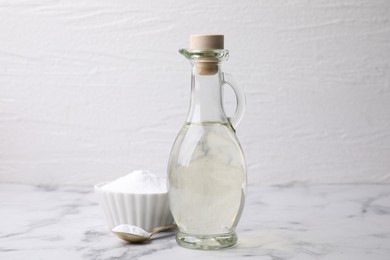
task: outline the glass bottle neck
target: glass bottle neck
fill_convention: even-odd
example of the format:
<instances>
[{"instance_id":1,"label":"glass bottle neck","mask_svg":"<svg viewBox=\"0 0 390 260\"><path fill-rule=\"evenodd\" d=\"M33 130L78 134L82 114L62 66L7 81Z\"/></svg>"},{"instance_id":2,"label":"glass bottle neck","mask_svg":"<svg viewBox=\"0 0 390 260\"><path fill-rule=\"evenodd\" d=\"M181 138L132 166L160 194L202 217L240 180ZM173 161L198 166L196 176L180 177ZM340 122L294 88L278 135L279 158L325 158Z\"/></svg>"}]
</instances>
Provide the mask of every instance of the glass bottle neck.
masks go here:
<instances>
[{"instance_id":1,"label":"glass bottle neck","mask_svg":"<svg viewBox=\"0 0 390 260\"><path fill-rule=\"evenodd\" d=\"M191 89L191 99L189 112L187 118L187 123L201 124L204 123L227 123L228 121L223 109L222 100L222 96L223 74L219 63L215 64L214 71L205 74L196 62L192 62Z\"/></svg>"}]
</instances>

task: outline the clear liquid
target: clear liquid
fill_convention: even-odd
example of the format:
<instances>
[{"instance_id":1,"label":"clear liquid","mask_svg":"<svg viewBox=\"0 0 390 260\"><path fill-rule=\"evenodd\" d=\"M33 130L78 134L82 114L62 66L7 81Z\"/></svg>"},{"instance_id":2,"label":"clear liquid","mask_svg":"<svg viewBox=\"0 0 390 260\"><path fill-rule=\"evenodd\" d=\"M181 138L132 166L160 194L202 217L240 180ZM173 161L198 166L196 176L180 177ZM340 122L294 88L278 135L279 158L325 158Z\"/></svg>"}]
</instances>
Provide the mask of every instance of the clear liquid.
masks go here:
<instances>
[{"instance_id":1,"label":"clear liquid","mask_svg":"<svg viewBox=\"0 0 390 260\"><path fill-rule=\"evenodd\" d=\"M172 150L168 168L170 207L175 220L181 232L191 234L197 234L201 235L233 233L241 215L244 203L246 190L246 172L244 156L230 124L212 123L205 123L201 124L187 124L183 127L176 140Z\"/></svg>"}]
</instances>

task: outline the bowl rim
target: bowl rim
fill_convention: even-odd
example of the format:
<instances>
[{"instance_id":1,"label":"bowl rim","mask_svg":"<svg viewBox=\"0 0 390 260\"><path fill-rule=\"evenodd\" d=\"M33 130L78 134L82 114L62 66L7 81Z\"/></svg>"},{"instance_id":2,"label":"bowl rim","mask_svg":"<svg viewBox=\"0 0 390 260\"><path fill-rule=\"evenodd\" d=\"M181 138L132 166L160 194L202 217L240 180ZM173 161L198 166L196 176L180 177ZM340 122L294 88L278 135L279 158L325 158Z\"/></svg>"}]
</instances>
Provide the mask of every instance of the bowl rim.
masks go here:
<instances>
[{"instance_id":1,"label":"bowl rim","mask_svg":"<svg viewBox=\"0 0 390 260\"><path fill-rule=\"evenodd\" d=\"M102 186L106 184L110 183L110 181L104 181L106 182L101 182L94 185L93 186L94 191L97 192L102 193L121 194L131 195L144 196L149 196L164 195L168 194L168 190L165 192L146 193L141 193L127 192L108 190L102 189Z\"/></svg>"}]
</instances>

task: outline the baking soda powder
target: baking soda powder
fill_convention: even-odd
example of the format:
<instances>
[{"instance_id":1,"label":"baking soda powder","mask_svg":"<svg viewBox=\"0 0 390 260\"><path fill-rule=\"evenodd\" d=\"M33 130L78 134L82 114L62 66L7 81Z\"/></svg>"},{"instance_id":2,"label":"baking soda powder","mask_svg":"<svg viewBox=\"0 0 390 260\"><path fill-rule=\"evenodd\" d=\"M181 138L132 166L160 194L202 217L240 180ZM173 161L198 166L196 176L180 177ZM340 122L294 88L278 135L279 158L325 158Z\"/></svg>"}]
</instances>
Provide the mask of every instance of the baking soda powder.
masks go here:
<instances>
[{"instance_id":1,"label":"baking soda powder","mask_svg":"<svg viewBox=\"0 0 390 260\"><path fill-rule=\"evenodd\" d=\"M163 193L167 193L166 179L158 176L145 170L137 170L132 172L125 176L119 178L114 181L102 186L102 189L106 191L127 193L148 194Z\"/></svg>"}]
</instances>

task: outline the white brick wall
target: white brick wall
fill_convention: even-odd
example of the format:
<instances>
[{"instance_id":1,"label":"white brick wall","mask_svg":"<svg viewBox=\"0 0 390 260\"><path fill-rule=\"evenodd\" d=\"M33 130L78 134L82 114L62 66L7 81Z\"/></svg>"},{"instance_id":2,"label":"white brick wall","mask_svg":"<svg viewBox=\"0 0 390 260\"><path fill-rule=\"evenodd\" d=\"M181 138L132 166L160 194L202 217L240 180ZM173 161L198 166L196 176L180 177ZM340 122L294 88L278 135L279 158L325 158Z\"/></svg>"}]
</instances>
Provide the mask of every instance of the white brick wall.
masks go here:
<instances>
[{"instance_id":1,"label":"white brick wall","mask_svg":"<svg viewBox=\"0 0 390 260\"><path fill-rule=\"evenodd\" d=\"M189 99L189 64L176 52L179 48L188 46L188 36L192 33L222 33L226 35L226 47L231 53L230 59L223 68L234 75L247 94L247 112L237 133L246 154L251 185L297 182L316 183L390 182L390 2L365 0L319 1L204 1L162 1L140 0L129 1L79 0L64 1L44 0L0 1L0 181L53 184L91 184L116 177L138 168L146 168L164 176L171 145L185 118Z\"/></svg>"}]
</instances>

